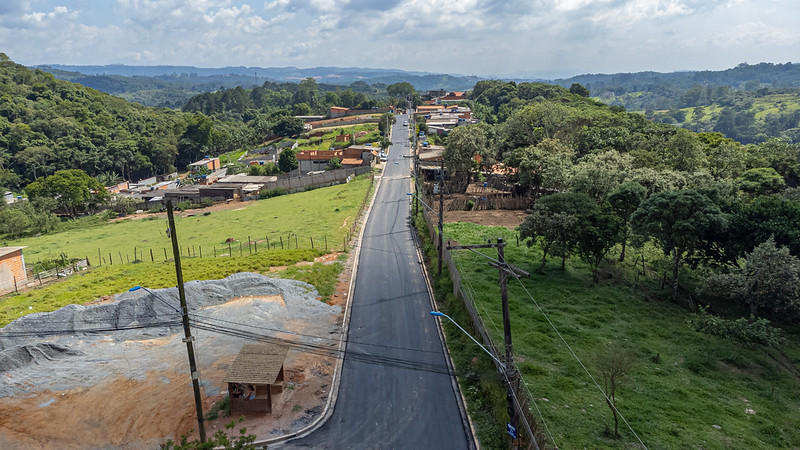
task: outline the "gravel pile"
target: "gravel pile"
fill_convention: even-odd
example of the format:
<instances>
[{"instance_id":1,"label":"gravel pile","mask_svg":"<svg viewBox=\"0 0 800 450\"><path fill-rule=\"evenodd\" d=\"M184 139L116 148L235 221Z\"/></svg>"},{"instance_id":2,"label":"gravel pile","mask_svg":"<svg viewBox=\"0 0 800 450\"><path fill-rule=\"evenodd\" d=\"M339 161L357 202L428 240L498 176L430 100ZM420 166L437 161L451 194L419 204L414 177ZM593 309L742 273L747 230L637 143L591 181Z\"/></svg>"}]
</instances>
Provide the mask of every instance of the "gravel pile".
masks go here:
<instances>
[{"instance_id":1,"label":"gravel pile","mask_svg":"<svg viewBox=\"0 0 800 450\"><path fill-rule=\"evenodd\" d=\"M16 320L0 330L0 370L7 382L0 386L0 397L19 394L34 385L49 389L67 389L97 382L105 377L122 373L131 378L143 380L148 371L155 369L171 358L167 352L186 352L180 341L182 334L180 310L177 287L149 291L142 289L116 295L111 303L84 306L70 305L50 313L36 313ZM190 313L209 320L225 321L230 326L242 328L242 324L252 325L263 333L284 329L289 324L294 324L294 331L313 336L328 336L339 329L328 319L339 313L341 309L316 300L317 293L313 286L298 281L277 279L253 273L238 273L221 280L192 281L185 284L187 302ZM209 364L222 355L236 354L244 340L205 331L195 331L199 358L207 360ZM142 342L153 339L167 339L170 343L162 348L155 348ZM233 307L223 306L233 298L251 297L255 299ZM282 295L283 301L259 301L260 297ZM307 341L324 341L308 337Z\"/></svg>"}]
</instances>

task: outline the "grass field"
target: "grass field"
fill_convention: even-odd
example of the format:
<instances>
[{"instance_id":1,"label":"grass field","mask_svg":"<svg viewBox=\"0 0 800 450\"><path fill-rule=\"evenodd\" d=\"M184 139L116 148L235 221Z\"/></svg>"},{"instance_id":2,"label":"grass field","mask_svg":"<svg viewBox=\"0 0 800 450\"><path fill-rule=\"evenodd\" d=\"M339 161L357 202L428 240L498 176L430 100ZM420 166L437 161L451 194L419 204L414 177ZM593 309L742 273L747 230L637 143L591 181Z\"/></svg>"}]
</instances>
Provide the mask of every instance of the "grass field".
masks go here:
<instances>
[{"instance_id":1,"label":"grass field","mask_svg":"<svg viewBox=\"0 0 800 450\"><path fill-rule=\"evenodd\" d=\"M123 292L137 285L153 289L177 286L174 263L161 261L99 267L77 274L55 284L18 295L11 294L0 299L0 327L19 317L36 312L49 312L70 304L83 304L99 298ZM325 250L300 249L265 251L256 254L230 258L188 258L182 260L183 277L185 282L196 280L220 279L237 272L265 272L271 267L292 265L301 261L311 261ZM323 297L331 294L341 268L341 262L327 265L316 262L309 266L291 267L275 275L285 278L297 279L314 285Z\"/></svg>"},{"instance_id":2,"label":"grass field","mask_svg":"<svg viewBox=\"0 0 800 450\"><path fill-rule=\"evenodd\" d=\"M230 247L235 256L240 254L239 243L245 244L242 254L247 255L250 251L246 246L249 238L258 242L259 251L266 249L266 239L269 238L272 247L278 246L282 237L285 246L310 248L313 237L315 248L324 248L327 239L328 248L342 249L344 238L357 215L371 184L369 176L361 176L348 183L259 201L242 203L241 208L213 212L210 216L176 217L176 228L182 253L191 248L191 254L198 254L201 246L204 258L213 257L215 246L217 255L228 254L227 238L236 240ZM108 262L109 252L115 264L136 259L134 249L139 260L150 261L150 252L152 248L155 260L164 260L164 250L171 253L171 242L165 233L168 227L166 217L162 215L140 220L127 220L14 241L4 242L5 246L26 246L24 253L28 265L40 259L54 258L63 253L72 258L88 257L93 265L98 265L98 254Z\"/></svg>"},{"instance_id":3,"label":"grass field","mask_svg":"<svg viewBox=\"0 0 800 450\"><path fill-rule=\"evenodd\" d=\"M344 146L347 142L336 142L335 139L340 133L349 134L362 131L366 131L368 134L357 139L355 144L359 144L373 143L378 141L380 137L377 123L369 123L346 126L341 126L326 128L322 128L318 131L324 131L324 135L320 137L303 138L297 139L298 145L298 151L311 150L328 150L332 147L340 148Z\"/></svg>"},{"instance_id":4,"label":"grass field","mask_svg":"<svg viewBox=\"0 0 800 450\"><path fill-rule=\"evenodd\" d=\"M508 281L515 359L551 433L550 440L560 448L637 448L638 441L624 423L620 423L620 438L613 437L613 419L602 395L539 310L537 302L597 382L603 384L597 363L612 352L630 354L635 364L616 393L619 410L648 448L795 448L800 441L800 381L779 365L761 348L743 348L728 341L695 333L685 321L691 312L668 301L654 288L634 288L615 277L593 286L587 267L571 259L563 272L555 260L541 275L537 271L541 255L536 248L515 245L514 231L461 223L446 225L445 235L461 244L482 243L503 235L509 243L505 252L508 262L532 273L532 278ZM497 270L488 265L489 260L468 251L453 252L468 289L474 291L479 310L496 343L503 341ZM800 360L797 330L791 330L781 349L796 366ZM469 364L461 363L461 376L477 378L480 372ZM485 401L497 403L498 395L484 395ZM480 349L472 349L476 358L482 359ZM487 255L496 258L496 251L486 250ZM494 408L504 412L502 401ZM611 266L609 274L619 269Z\"/></svg>"}]
</instances>

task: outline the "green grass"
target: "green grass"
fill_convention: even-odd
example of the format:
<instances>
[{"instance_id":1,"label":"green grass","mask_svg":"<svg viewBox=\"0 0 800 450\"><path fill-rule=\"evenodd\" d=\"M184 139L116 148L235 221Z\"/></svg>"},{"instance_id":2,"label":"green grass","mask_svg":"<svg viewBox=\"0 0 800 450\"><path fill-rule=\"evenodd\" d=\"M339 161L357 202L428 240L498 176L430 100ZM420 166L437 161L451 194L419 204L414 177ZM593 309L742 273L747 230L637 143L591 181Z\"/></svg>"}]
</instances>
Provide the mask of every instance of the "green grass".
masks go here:
<instances>
[{"instance_id":1,"label":"green grass","mask_svg":"<svg viewBox=\"0 0 800 450\"><path fill-rule=\"evenodd\" d=\"M565 271L553 260L541 275L537 271L541 255L536 248L515 245L514 231L459 223L446 225L446 235L462 244L482 243L500 236L507 238L506 259L533 275L523 283L594 377L603 384L595 362L608 349L630 352L637 362L618 391L618 407L648 448L767 448L790 447L800 442L800 384L789 372L779 366L760 349L741 348L729 342L693 332L686 323L688 310L663 299L656 286L633 286L611 279L594 286L587 268L580 261L569 260ZM637 441L624 424L620 425L621 438L613 438L605 432L607 426L613 430L613 418L599 391L516 280L508 282L515 358L559 448L628 448L636 446ZM468 287L474 290L479 310L496 343L503 341L497 270L488 266L489 260L467 251L454 251L459 270ZM783 351L796 362L798 354L796 330L790 330ZM625 266L605 268L606 273L624 272ZM495 250L484 250L486 254L496 258ZM745 409L754 409L755 415L746 414Z\"/></svg>"},{"instance_id":2,"label":"green grass","mask_svg":"<svg viewBox=\"0 0 800 450\"><path fill-rule=\"evenodd\" d=\"M324 248L326 239L329 248L341 249L348 229L352 224L371 185L369 178L363 175L349 183L253 202L241 203L241 209L212 212L210 216L176 217L176 227L181 251L185 253L190 246L192 254L198 254L201 246L204 257L213 257L215 247L218 255L229 252L225 240L230 237L236 240L230 247L234 255L239 255L239 242L244 244L242 255L250 254L247 247L248 237L258 241L258 251L266 249L266 237L274 248L276 244L280 249L280 237L287 248L291 240L291 247L309 248L313 237L315 248ZM26 246L24 253L28 265L39 259L56 258L63 252L69 257L79 258L88 257L93 265L98 265L98 253L108 261L110 252L115 265L120 263L120 253L123 261L134 260L134 248L139 259L150 261L149 250L153 249L155 261L164 260L164 249L171 254L171 242L164 232L168 228L166 216L106 223L63 232L5 242L4 246Z\"/></svg>"},{"instance_id":3,"label":"green grass","mask_svg":"<svg viewBox=\"0 0 800 450\"><path fill-rule=\"evenodd\" d=\"M13 320L31 313L53 311L69 304L83 304L101 297L123 292L138 284L153 289L177 286L174 263L161 261L100 267L77 274L50 286L17 295L8 295L0 299L0 328ZM301 261L310 261L326 252L319 249L260 251L256 254L241 257L189 258L182 260L183 281L215 279L220 279L237 272L263 272L274 266L289 266ZM335 285L341 265L326 265L315 263L306 271L285 270L279 274L284 278L290 278L308 282L318 288L321 296L326 297L332 293L330 286Z\"/></svg>"},{"instance_id":4,"label":"green grass","mask_svg":"<svg viewBox=\"0 0 800 450\"><path fill-rule=\"evenodd\" d=\"M323 136L319 137L305 138L297 139L298 145L298 151L313 150L327 150L332 147L340 148L346 145L346 142L336 142L335 139L340 134L340 130L344 130L344 134L350 134L361 131L368 131L367 135L356 140L356 144L363 144L377 142L380 138L378 130L378 124L374 123L367 123L348 126L340 126L320 129L326 132Z\"/></svg>"}]
</instances>

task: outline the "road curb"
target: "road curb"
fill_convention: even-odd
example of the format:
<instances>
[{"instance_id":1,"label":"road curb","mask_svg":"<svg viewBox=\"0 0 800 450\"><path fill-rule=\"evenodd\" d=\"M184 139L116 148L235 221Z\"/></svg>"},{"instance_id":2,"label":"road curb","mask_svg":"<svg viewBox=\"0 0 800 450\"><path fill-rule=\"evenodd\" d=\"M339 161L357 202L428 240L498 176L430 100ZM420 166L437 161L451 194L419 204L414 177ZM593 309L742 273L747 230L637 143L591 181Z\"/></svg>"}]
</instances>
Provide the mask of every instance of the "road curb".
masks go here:
<instances>
[{"instance_id":1,"label":"road curb","mask_svg":"<svg viewBox=\"0 0 800 450\"><path fill-rule=\"evenodd\" d=\"M324 425L333 414L338 396L341 379L341 375L346 349L350 318L350 312L354 288L357 275L362 241L366 223L370 216L373 205L382 181L382 176L376 176L377 180L372 197L363 217L357 240L358 244L353 246L355 253L353 257L353 265L343 319L342 332L337 350L338 355L342 355L338 360L333 377L331 391L322 414L310 424L298 431L281 436L257 441L252 444L257 445L287 443L293 440L306 437Z\"/></svg>"}]
</instances>

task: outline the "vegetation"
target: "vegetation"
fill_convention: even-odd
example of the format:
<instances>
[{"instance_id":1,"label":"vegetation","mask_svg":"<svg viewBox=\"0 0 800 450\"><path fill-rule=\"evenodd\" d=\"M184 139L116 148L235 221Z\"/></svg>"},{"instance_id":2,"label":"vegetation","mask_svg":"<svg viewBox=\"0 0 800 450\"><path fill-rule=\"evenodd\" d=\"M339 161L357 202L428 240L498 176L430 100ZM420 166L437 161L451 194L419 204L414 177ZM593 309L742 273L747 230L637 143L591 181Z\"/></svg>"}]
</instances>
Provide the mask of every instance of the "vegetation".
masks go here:
<instances>
[{"instance_id":1,"label":"vegetation","mask_svg":"<svg viewBox=\"0 0 800 450\"><path fill-rule=\"evenodd\" d=\"M371 183L368 176L360 176L348 183L242 204L245 209L216 211L207 216L199 214L193 217L175 216L176 226L181 250L185 253L188 246L194 248L194 254L198 254L201 246L205 258L213 258L213 250L216 245L218 255L228 254L227 238L233 238L231 247L238 256L240 243L245 246L243 251L246 255L250 250L246 245L249 237L254 241L258 240L258 250L266 250L268 237L271 246L280 248L280 238L288 247L289 237L294 249L296 236L300 248L310 248L310 238L314 239L316 248L325 248L326 238L329 248L341 248L343 239L356 217ZM128 255L130 259L150 260L149 248L153 250L157 260L164 260L164 248L171 252L171 244L166 232L167 226L165 214L150 218L138 220L126 220L110 223L95 222L84 227L51 234L4 242L4 245L23 245L28 247L25 253L26 261L56 257L63 253L71 257L89 257L93 265L98 265L98 248L103 258L110 253L115 265L119 263L118 254ZM133 256L134 247L140 257ZM311 214L315 220L307 220Z\"/></svg>"},{"instance_id":2,"label":"vegetation","mask_svg":"<svg viewBox=\"0 0 800 450\"><path fill-rule=\"evenodd\" d=\"M604 357L610 347L626 357L628 370L611 401L649 448L680 448L702 441L706 447L785 447L800 439L791 411L800 408L798 388L794 374L782 365L800 356L797 344L798 330L793 326L783 326L787 337L778 347L770 346L773 341L754 341L747 347L723 335L699 335L686 321L695 315L671 301L659 288L658 279L637 281L636 260L604 266L601 284L590 283L590 267L577 260L568 260L564 270L549 268L542 275L534 272L542 253L538 247L508 245L505 250L506 261L534 273L530 279L508 282L515 359L549 430L548 440L561 448L616 448L634 446L637 441L621 419L618 438L613 435L614 417L604 398L543 316L544 312L599 384L603 384ZM495 342L503 342L496 269L489 267L487 259L470 252L453 252L458 270ZM445 224L445 236L463 244L478 243L501 236L511 243L515 241L514 231L465 223ZM495 397L496 433L503 433L505 408L504 396ZM652 267L656 267L656 250L643 250ZM468 364L461 364L462 374L477 382ZM447 308L456 308L460 301L449 297ZM464 346L453 345L453 351L459 354ZM480 352L472 349L471 355L480 359ZM462 325L470 320L462 314Z\"/></svg>"},{"instance_id":3,"label":"vegetation","mask_svg":"<svg viewBox=\"0 0 800 450\"><path fill-rule=\"evenodd\" d=\"M120 264L98 267L79 273L53 285L19 294L6 296L0 308L0 326L4 326L13 320L30 313L53 311L69 304L85 304L99 298L126 291L137 284L153 289L176 286L174 262L170 261L147 262L133 264ZM292 265L300 261L310 261L326 252L320 249L279 250L261 251L252 255L222 258L182 258L183 277L185 281L215 279L220 279L237 272L267 272L271 267ZM329 292L330 283L334 284L339 272L314 268L308 271L288 271L284 274L288 279L297 274L300 280L318 284Z\"/></svg>"},{"instance_id":4,"label":"vegetation","mask_svg":"<svg viewBox=\"0 0 800 450\"><path fill-rule=\"evenodd\" d=\"M266 448L264 447L258 447L253 444L256 440L256 436L252 434L247 434L247 429L243 427L238 430L239 434L234 437L228 436L227 431L219 430L202 444L198 439L190 441L187 435L183 435L178 443L170 440L160 445L160 450L210 450L214 449L237 450L254 450L257 448ZM225 425L226 430L231 430L236 427L237 421ZM241 423L242 419L237 422Z\"/></svg>"}]
</instances>

